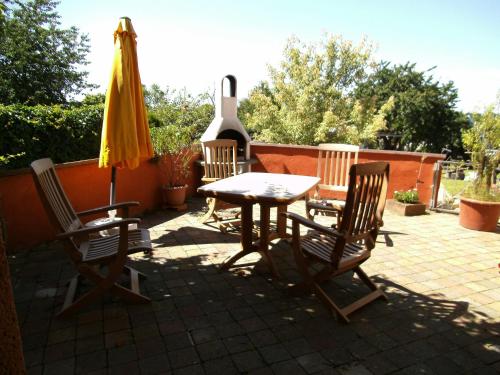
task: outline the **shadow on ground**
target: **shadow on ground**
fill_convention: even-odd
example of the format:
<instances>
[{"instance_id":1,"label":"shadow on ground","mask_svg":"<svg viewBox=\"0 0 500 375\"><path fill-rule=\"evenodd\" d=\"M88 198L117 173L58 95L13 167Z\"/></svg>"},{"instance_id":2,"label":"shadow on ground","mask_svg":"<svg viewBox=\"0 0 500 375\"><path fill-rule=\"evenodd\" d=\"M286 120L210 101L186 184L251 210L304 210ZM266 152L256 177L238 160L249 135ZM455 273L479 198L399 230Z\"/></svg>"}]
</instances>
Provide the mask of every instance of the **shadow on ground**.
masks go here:
<instances>
[{"instance_id":1,"label":"shadow on ground","mask_svg":"<svg viewBox=\"0 0 500 375\"><path fill-rule=\"evenodd\" d=\"M283 278L277 281L272 280L264 263L259 258L251 265L226 272L218 272L218 266L231 248L237 251L239 239L236 234L223 235L213 230L188 225L178 229L160 229L154 243L156 250L151 256L135 256L129 264L149 276L142 286L142 292L153 301L145 305L127 305L108 297L67 320L57 320L55 315L62 305L67 282L73 274L72 266L61 249L53 244L10 258L18 312L22 328L26 362L30 373L88 373L99 370L110 373L175 373L181 374L272 373L344 373L377 374L387 373L422 374L498 373L500 360L500 327L498 322L488 316L470 312L468 302L447 299L438 294L420 294L379 275L373 275L374 281L385 288L389 302L377 301L352 316L352 324L340 324L313 296L290 297L286 287L298 279L287 242L280 241L272 245L272 251ZM345 303L365 292L361 283L349 273L326 286L340 303ZM145 219L151 229L159 220L154 214Z\"/></svg>"}]
</instances>

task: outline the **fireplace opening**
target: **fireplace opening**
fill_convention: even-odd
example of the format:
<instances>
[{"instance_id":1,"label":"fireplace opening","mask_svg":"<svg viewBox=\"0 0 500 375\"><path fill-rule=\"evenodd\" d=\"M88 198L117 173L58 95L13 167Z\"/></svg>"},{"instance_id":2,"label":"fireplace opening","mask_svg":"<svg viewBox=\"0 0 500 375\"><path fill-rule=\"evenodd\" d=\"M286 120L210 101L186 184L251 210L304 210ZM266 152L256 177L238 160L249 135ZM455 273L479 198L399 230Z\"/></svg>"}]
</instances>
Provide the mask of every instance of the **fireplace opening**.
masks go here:
<instances>
[{"instance_id":1,"label":"fireplace opening","mask_svg":"<svg viewBox=\"0 0 500 375\"><path fill-rule=\"evenodd\" d=\"M222 131L217 135L217 139L227 139L236 140L237 142L237 157L243 159L245 159L245 155L246 145L247 143L245 137L239 132L235 130L231 129L227 129Z\"/></svg>"}]
</instances>

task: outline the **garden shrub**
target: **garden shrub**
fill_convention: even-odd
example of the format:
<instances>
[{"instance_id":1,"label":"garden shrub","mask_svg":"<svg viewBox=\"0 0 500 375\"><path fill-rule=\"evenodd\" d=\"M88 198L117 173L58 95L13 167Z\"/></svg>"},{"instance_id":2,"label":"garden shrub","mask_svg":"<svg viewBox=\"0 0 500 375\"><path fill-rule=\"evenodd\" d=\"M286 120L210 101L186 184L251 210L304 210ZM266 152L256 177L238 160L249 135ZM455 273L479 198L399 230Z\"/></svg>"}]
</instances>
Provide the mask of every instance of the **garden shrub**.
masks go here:
<instances>
[{"instance_id":1,"label":"garden shrub","mask_svg":"<svg viewBox=\"0 0 500 375\"><path fill-rule=\"evenodd\" d=\"M417 190L413 189L412 190L402 191L395 191L394 194L394 199L400 202L410 204L419 203L419 196Z\"/></svg>"},{"instance_id":2,"label":"garden shrub","mask_svg":"<svg viewBox=\"0 0 500 375\"><path fill-rule=\"evenodd\" d=\"M0 104L0 168L6 168L11 169L28 167L31 161L48 156L56 163L96 158L99 154L101 132L104 108L103 104L83 106L64 107L59 105L49 106L28 106L17 104L5 106Z\"/></svg>"}]
</instances>

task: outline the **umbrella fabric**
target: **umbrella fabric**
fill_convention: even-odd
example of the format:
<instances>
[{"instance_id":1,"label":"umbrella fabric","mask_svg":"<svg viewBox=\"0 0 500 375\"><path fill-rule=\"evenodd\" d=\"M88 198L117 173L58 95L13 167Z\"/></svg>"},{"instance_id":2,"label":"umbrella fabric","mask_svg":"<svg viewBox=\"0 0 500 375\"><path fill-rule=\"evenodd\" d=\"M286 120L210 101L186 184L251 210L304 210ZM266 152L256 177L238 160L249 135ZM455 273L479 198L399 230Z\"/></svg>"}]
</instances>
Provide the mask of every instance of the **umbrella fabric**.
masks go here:
<instances>
[{"instance_id":1,"label":"umbrella fabric","mask_svg":"<svg viewBox=\"0 0 500 375\"><path fill-rule=\"evenodd\" d=\"M114 59L110 82L106 93L106 97L99 163L99 167L125 167L132 169L138 167L141 159L150 158L153 154L147 117L138 66L136 47L136 34L129 18L121 18L117 29L114 34L114 42L115 46Z\"/></svg>"}]
</instances>

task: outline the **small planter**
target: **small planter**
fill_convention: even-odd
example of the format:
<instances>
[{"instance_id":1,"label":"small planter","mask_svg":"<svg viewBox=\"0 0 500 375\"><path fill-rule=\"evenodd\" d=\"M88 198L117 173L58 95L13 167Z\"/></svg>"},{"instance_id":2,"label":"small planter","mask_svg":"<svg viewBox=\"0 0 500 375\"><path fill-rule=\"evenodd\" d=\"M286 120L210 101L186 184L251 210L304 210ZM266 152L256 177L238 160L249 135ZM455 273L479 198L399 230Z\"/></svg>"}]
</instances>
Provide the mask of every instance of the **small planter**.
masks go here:
<instances>
[{"instance_id":1,"label":"small planter","mask_svg":"<svg viewBox=\"0 0 500 375\"><path fill-rule=\"evenodd\" d=\"M397 201L393 199L389 199L386 203L386 207L391 211L397 214L404 216L413 216L422 215L426 213L426 205L421 203L404 203Z\"/></svg>"},{"instance_id":2,"label":"small planter","mask_svg":"<svg viewBox=\"0 0 500 375\"><path fill-rule=\"evenodd\" d=\"M460 205L459 222L464 228L481 231L496 232L497 224L500 214L500 202L492 202L482 201L461 197L460 200Z\"/></svg>"},{"instance_id":3,"label":"small planter","mask_svg":"<svg viewBox=\"0 0 500 375\"><path fill-rule=\"evenodd\" d=\"M162 188L163 208L171 208L175 209L179 211L183 211L187 209L187 205L185 204L186 194L186 190L189 185L180 186L176 186L172 187L164 185Z\"/></svg>"}]
</instances>

